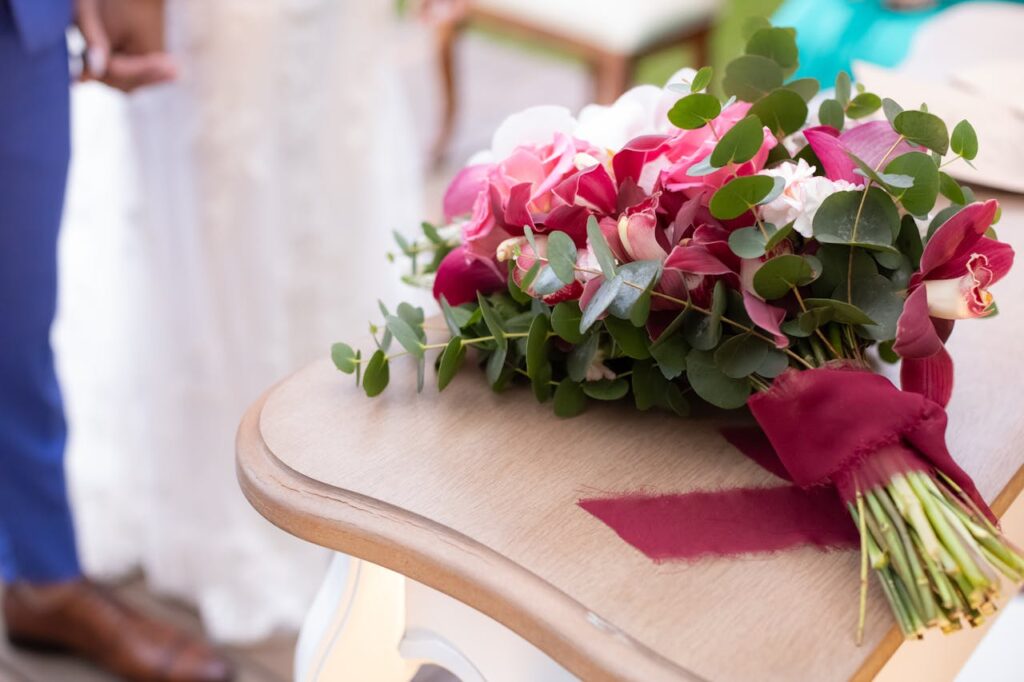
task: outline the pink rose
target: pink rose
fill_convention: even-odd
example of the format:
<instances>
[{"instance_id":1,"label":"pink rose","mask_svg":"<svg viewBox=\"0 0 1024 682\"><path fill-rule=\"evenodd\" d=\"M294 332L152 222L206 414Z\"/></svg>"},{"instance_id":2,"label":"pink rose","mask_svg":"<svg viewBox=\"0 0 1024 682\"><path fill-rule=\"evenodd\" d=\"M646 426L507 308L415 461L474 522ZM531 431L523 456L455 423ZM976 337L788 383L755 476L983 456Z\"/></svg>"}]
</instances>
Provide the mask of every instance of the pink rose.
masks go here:
<instances>
[{"instance_id":1,"label":"pink rose","mask_svg":"<svg viewBox=\"0 0 1024 682\"><path fill-rule=\"evenodd\" d=\"M706 204L712 193L733 177L753 174L763 169L770 150L777 145L777 140L767 127L764 128L764 142L752 159L741 164L731 164L710 174L701 176L691 176L686 173L689 169L709 156L717 144L720 137L746 116L751 104L744 102L736 102L727 108L713 121L704 127L694 130L681 130L669 141L666 156L668 163L661 176L662 186L669 191L683 193L686 197L701 196Z\"/></svg>"},{"instance_id":2,"label":"pink rose","mask_svg":"<svg viewBox=\"0 0 1024 682\"><path fill-rule=\"evenodd\" d=\"M460 246L449 253L442 261L436 273L433 288L433 296L438 301L443 295L450 305L454 306L475 301L478 291L484 294L496 292L505 287L505 280L494 261L471 257L466 251L465 246Z\"/></svg>"}]
</instances>

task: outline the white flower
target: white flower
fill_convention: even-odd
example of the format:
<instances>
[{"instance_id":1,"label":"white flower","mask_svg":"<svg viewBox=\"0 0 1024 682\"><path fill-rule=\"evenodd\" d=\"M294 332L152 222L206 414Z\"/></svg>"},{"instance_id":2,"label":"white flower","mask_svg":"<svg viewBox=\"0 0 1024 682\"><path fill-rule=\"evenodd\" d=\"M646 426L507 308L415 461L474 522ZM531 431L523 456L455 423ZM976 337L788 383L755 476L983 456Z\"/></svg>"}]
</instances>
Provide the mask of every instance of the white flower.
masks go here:
<instances>
[{"instance_id":1,"label":"white flower","mask_svg":"<svg viewBox=\"0 0 1024 682\"><path fill-rule=\"evenodd\" d=\"M787 186L780 195L767 204L761 207L761 217L780 228L792 221L796 231L806 238L813 236L812 226L814 215L825 199L834 192L860 189L856 185L843 180L833 181L824 177L814 176L815 168L802 159L794 163L785 162L775 168L763 170L760 174L784 179Z\"/></svg>"},{"instance_id":2,"label":"white flower","mask_svg":"<svg viewBox=\"0 0 1024 682\"><path fill-rule=\"evenodd\" d=\"M617 375L613 370L604 365L604 352L598 349L595 353L590 364L586 370L585 379L589 382L593 382L603 380L614 380Z\"/></svg>"}]
</instances>

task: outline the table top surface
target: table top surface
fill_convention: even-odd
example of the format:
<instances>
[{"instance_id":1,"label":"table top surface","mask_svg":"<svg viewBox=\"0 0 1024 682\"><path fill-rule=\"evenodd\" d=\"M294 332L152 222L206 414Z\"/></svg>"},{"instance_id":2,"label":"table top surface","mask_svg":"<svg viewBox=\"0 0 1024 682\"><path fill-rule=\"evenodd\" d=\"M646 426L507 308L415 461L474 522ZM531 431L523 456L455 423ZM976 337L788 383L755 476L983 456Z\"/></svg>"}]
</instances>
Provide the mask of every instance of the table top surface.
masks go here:
<instances>
[{"instance_id":1,"label":"table top surface","mask_svg":"<svg viewBox=\"0 0 1024 682\"><path fill-rule=\"evenodd\" d=\"M655 564L575 504L580 497L630 491L671 492L778 484L776 480L727 444L720 434L718 418L684 420L664 414L638 413L626 406L594 405L574 420L558 419L525 388L494 395L479 372L467 367L441 395L430 388L416 395L414 367L397 361L391 372L393 385L381 397L369 399L325 359L281 382L251 408L239 431L239 475L247 496L266 517L295 535L387 567L444 592L503 623L584 679L837 680L871 677L901 643L883 596L872 580L865 644L857 648L854 639L859 584L857 552L805 548L766 555ZM958 381L948 412L950 449L1000 514L1024 486L1024 420L1017 402L1024 372L1014 351L1024 334L1024 268L1019 267L994 289L1002 313L993 319L960 323L950 342ZM1024 198L1004 196L1000 238L1024 249Z\"/></svg>"}]
</instances>

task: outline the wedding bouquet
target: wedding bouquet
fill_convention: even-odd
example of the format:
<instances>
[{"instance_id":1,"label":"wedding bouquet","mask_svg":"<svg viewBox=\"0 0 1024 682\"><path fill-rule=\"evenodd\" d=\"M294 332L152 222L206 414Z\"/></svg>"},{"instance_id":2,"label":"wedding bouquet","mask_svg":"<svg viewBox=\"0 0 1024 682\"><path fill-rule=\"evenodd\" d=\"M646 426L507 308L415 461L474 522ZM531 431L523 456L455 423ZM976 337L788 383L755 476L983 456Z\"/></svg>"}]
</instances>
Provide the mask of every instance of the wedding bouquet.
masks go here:
<instances>
[{"instance_id":1,"label":"wedding bouquet","mask_svg":"<svg viewBox=\"0 0 1024 682\"><path fill-rule=\"evenodd\" d=\"M766 468L794 483L785 493L791 516L836 516L827 506L843 504L841 536L855 531L862 552L860 636L869 568L873 568L905 636L977 623L994 608L1000 573L1018 582L1024 577L1024 556L1001 535L992 512L945 448L945 407L952 390L952 362L944 346L955 320L991 316L997 311L988 289L1010 269L1013 253L992 231L1000 215L996 201L978 201L942 169L955 162L970 163L977 153L977 137L967 120L951 129L925 106L907 110L840 75L828 97L812 79L787 80L799 64L793 30L757 24L750 31L745 53L727 66L722 83L726 102L708 92L712 70L683 71L665 88L638 86L609 107L588 106L575 118L559 107L538 107L510 117L496 132L492 146L456 175L444 198L445 227L423 224L423 239L397 241L412 264L409 282L432 285L450 339L428 343L424 311L403 302L393 313L382 304L383 324L372 328L377 347L368 358L344 343L333 346L333 360L372 396L385 390L392 358L408 354L418 360L420 388L434 349L438 388L444 389L472 350L495 391L521 382L560 416L576 416L591 401L631 401L638 410L659 409L686 416L694 399L727 409L749 407L763 435L731 434L729 439ZM583 500L581 504L632 542L616 501ZM901 390L872 370L874 359L901 361ZM759 501L772 488L747 491L748 517L766 513Z\"/></svg>"}]
</instances>

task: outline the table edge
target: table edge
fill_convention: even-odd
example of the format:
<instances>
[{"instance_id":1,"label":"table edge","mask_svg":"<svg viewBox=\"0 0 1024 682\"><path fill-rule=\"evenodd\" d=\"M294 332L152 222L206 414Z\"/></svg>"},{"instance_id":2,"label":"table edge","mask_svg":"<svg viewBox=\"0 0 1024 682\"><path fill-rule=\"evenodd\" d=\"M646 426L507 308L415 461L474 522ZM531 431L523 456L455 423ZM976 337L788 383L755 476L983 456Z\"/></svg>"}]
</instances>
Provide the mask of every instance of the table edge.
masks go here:
<instances>
[{"instance_id":1,"label":"table edge","mask_svg":"<svg viewBox=\"0 0 1024 682\"><path fill-rule=\"evenodd\" d=\"M236 472L242 492L253 507L270 522L296 537L388 568L457 599L514 631L580 678L589 680L686 681L700 682L704 679L652 650L615 627L554 586L478 542L443 525L381 501L317 481L294 470L274 455L261 435L260 417L272 387L245 412L236 437ZM523 608L521 604L541 601L550 605L543 616Z\"/></svg>"}]
</instances>

